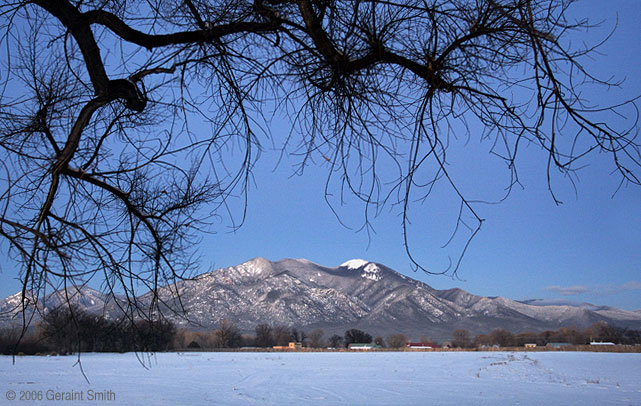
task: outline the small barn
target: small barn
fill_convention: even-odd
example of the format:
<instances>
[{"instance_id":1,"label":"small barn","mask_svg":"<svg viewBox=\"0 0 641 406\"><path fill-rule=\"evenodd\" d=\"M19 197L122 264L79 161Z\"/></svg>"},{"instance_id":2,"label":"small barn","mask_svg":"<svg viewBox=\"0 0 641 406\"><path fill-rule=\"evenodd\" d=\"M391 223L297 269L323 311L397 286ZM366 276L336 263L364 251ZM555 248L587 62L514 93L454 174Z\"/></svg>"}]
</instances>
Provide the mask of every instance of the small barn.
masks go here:
<instances>
[{"instance_id":1,"label":"small barn","mask_svg":"<svg viewBox=\"0 0 641 406\"><path fill-rule=\"evenodd\" d=\"M353 350L357 350L366 351L377 348L380 348L380 346L376 344L372 343L353 343L348 345L348 349Z\"/></svg>"},{"instance_id":2,"label":"small barn","mask_svg":"<svg viewBox=\"0 0 641 406\"><path fill-rule=\"evenodd\" d=\"M273 346L273 349L278 350L297 350L302 348L301 343L299 342L290 342L289 341L288 346Z\"/></svg>"},{"instance_id":3,"label":"small barn","mask_svg":"<svg viewBox=\"0 0 641 406\"><path fill-rule=\"evenodd\" d=\"M547 343L546 347L562 348L563 347L571 346L573 344L566 342L551 342Z\"/></svg>"}]
</instances>

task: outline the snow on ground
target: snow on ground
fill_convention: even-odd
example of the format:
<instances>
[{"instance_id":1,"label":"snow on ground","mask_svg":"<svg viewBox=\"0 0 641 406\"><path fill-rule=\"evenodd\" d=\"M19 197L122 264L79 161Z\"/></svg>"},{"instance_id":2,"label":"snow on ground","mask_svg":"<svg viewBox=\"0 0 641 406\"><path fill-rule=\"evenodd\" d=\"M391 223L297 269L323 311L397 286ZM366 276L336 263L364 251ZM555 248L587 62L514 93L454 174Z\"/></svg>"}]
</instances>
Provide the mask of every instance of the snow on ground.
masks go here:
<instances>
[{"instance_id":1,"label":"snow on ground","mask_svg":"<svg viewBox=\"0 0 641 406\"><path fill-rule=\"evenodd\" d=\"M17 357L14 365L11 357L0 356L0 404L84 404L225 405L477 405L641 405L641 354L558 352L382 352L360 353L165 353L140 355L146 369L134 354L82 354L81 361L89 383L83 378L75 356ZM85 402L45 400L57 395L62 398L73 390L77 400L81 394ZM18 397L40 392L43 401L20 401ZM18 398L12 402L5 400L14 393ZM100 395L106 400L94 400Z\"/></svg>"}]
</instances>

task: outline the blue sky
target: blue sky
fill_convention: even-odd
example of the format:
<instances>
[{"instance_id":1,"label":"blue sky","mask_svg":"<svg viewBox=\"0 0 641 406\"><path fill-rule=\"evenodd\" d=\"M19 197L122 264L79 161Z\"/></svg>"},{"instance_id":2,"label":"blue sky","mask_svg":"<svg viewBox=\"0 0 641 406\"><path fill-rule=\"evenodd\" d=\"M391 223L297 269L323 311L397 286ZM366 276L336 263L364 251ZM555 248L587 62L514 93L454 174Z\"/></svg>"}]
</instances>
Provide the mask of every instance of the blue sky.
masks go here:
<instances>
[{"instance_id":1,"label":"blue sky","mask_svg":"<svg viewBox=\"0 0 641 406\"><path fill-rule=\"evenodd\" d=\"M565 203L557 207L547 189L544 158L535 147L529 147L519 173L525 189L516 189L502 204L479 206L479 213L486 221L463 261L458 279L413 272L403 247L400 218L395 209L386 210L372 221L376 234L358 233L341 226L323 200L327 166L308 167L303 177L294 176L291 167L296 161L285 161L274 171L275 153L264 153L255 172L257 189L250 191L249 208L246 225L234 234L222 232L212 237L212 267L233 265L255 256L261 256L276 260L287 257L306 258L326 266L336 266L350 258L362 258L383 263L403 273L441 289L459 287L478 295L503 296L515 299L558 298L617 306L628 309L641 309L641 188L625 187L612 197L618 186L617 177L610 174L606 156L593 155L585 169L580 172L576 196L570 182L561 180L555 181L555 190ZM601 2L589 1L575 8L577 15L585 14L595 21L607 20L586 39L588 43L604 37L618 20L618 30L601 51L604 55L593 61L592 70L601 77L627 79L623 87L598 96L600 101L615 100L641 94L640 65L641 3L631 1L613 2L604 10ZM452 221L433 221L455 215L449 199L413 206L411 235L413 252L424 266L435 271L445 269L448 251L440 249L452 231ZM492 161L487 152L490 146L472 139L466 146L462 140L453 146L452 159L465 164L460 169L453 165L452 172L465 182L474 181L472 160L480 166ZM350 204L339 208L341 219L354 229L360 227L363 217L363 206ZM492 171L479 180L477 187L495 198L505 184L505 178L491 184ZM287 123L275 123L273 133L288 132Z\"/></svg>"},{"instance_id":2,"label":"blue sky","mask_svg":"<svg viewBox=\"0 0 641 406\"><path fill-rule=\"evenodd\" d=\"M351 229L341 226L324 200L324 190L328 167L322 163L307 168L303 176L294 176L292 167L297 161L287 158L275 168L279 153L265 148L254 172L255 183L249 192L249 203L245 225L233 233L225 222L215 226L216 234L205 237L200 250L202 257L202 272L221 267L235 265L257 256L275 260L286 258L305 258L325 266L336 266L349 259L358 258L379 262L439 289L458 287L477 295L502 296L514 299L560 298L641 310L641 187L622 188L613 198L618 185L617 176L610 175L607 157L594 154L587 162L591 165L580 171L576 196L570 183L562 179L555 181L555 189L565 203L556 206L547 189L544 158L535 147L529 147L524 153L519 172L524 189L517 188L502 204L477 206L480 216L485 219L481 232L474 240L459 269L459 279L413 272L403 246L401 223L397 208L388 208L371 221L375 234L354 231L363 223L363 206L353 203L338 208L341 218ZM614 101L641 94L641 1L610 1L605 10L601 1L585 1L574 7L575 13L606 22L584 40L591 43L606 35L618 19L618 29L590 67L600 77L626 79L623 87L598 95L599 102ZM411 247L418 260L425 266L436 271L444 269L449 251L440 248L447 240L452 229L456 208L450 198L436 196L424 205L416 204L412 209ZM489 144L472 139L455 141L450 151L453 175L480 197L497 198L505 184L504 174L488 154ZM0 276L0 296L4 297L20 289L12 265L3 260ZM287 134L289 127L287 122L272 122L272 133L276 139ZM577 42L585 39L575 35Z\"/></svg>"}]
</instances>

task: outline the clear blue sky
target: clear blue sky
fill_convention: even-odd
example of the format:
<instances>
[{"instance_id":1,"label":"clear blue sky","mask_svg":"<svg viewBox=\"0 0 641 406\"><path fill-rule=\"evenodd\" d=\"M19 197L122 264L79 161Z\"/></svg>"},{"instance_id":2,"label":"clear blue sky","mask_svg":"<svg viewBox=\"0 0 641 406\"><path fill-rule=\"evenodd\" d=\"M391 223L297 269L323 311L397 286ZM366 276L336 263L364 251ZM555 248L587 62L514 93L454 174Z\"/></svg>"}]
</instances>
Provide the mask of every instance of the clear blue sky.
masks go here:
<instances>
[{"instance_id":1,"label":"clear blue sky","mask_svg":"<svg viewBox=\"0 0 641 406\"><path fill-rule=\"evenodd\" d=\"M388 209L371 221L375 231L370 241L366 233L350 230L340 225L323 199L327 167L322 165L308 167L303 177L293 175L294 160L285 160L274 170L279 153L268 149L262 155L254 172L256 184L249 192L249 205L244 226L236 232L229 232L227 223L216 226L217 234L205 238L201 248L203 272L220 267L235 265L257 256L275 260L286 258L305 258L325 266L336 266L349 259L358 258L379 262L439 289L459 287L477 295L502 296L514 299L557 298L641 310L641 187L623 188L612 198L618 185L617 178L608 174L608 163L596 154L589 160L590 166L581 171L576 198L570 182L556 181L555 187L565 204L556 207L547 189L544 156L531 146L521 158L520 177L525 189L515 189L508 199L500 204L477 206L480 216L486 219L480 234L473 242L459 270L459 279L413 272L403 246L401 222L397 209ZM618 19L619 28L602 50L603 55L593 61L592 71L601 77L627 79L623 87L598 96L599 102L614 101L641 94L641 1L581 1L574 9L577 15L585 15L596 21L606 19L604 26L585 39L589 43L605 36ZM457 213L451 200L444 198L413 207L412 246L417 259L429 269L443 270L449 251L438 248L446 242L452 230L452 221L444 221ZM491 145L472 139L465 146L465 139L453 144L451 151L452 174L478 196L496 199L505 183L504 174L487 152ZM4 297L20 289L12 265L3 260L0 276L0 296ZM340 209L342 221L355 228L362 224L363 206L350 204ZM273 122L272 131L276 139L290 131L287 123ZM483 176L478 176L475 167L483 169Z\"/></svg>"}]
</instances>

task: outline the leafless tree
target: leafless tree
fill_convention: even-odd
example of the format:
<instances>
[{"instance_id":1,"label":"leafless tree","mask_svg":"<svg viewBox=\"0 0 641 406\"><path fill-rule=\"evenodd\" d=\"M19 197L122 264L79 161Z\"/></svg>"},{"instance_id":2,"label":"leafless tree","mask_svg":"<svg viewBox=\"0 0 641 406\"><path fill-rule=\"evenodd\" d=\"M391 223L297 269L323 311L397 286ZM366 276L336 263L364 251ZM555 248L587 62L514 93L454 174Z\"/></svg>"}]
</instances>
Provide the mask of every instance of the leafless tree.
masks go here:
<instances>
[{"instance_id":1,"label":"leafless tree","mask_svg":"<svg viewBox=\"0 0 641 406\"><path fill-rule=\"evenodd\" d=\"M491 342L491 344L500 346L501 347L510 347L515 345L515 337L511 332L504 329L499 328L492 331L489 335Z\"/></svg>"},{"instance_id":2,"label":"leafless tree","mask_svg":"<svg viewBox=\"0 0 641 406\"><path fill-rule=\"evenodd\" d=\"M81 341L79 336L80 332L78 320L85 317L80 310L70 306L69 308L65 307L60 307L51 311L45 316L41 325L43 336L58 353L65 354L80 352Z\"/></svg>"},{"instance_id":3,"label":"leafless tree","mask_svg":"<svg viewBox=\"0 0 641 406\"><path fill-rule=\"evenodd\" d=\"M462 329L458 329L453 332L453 336L452 343L454 347L461 348L467 348L471 346L471 340L470 335L468 330Z\"/></svg>"},{"instance_id":4,"label":"leafless tree","mask_svg":"<svg viewBox=\"0 0 641 406\"><path fill-rule=\"evenodd\" d=\"M409 342L409 338L406 335L398 333L388 336L386 340L389 347L392 348L400 348L405 347L408 342Z\"/></svg>"},{"instance_id":5,"label":"leafless tree","mask_svg":"<svg viewBox=\"0 0 641 406\"><path fill-rule=\"evenodd\" d=\"M274 341L272 333L272 328L269 324L261 323L255 327L255 345L258 347L271 347L274 345Z\"/></svg>"},{"instance_id":6,"label":"leafless tree","mask_svg":"<svg viewBox=\"0 0 641 406\"><path fill-rule=\"evenodd\" d=\"M323 338L325 332L321 329L315 329L313 330L312 330L309 336L309 346L312 348L320 348L325 346L325 342Z\"/></svg>"},{"instance_id":7,"label":"leafless tree","mask_svg":"<svg viewBox=\"0 0 641 406\"><path fill-rule=\"evenodd\" d=\"M215 348L234 348L240 346L242 337L239 331L232 322L225 320L220 320L218 328L214 332L214 344L213 342Z\"/></svg>"},{"instance_id":8,"label":"leafless tree","mask_svg":"<svg viewBox=\"0 0 641 406\"><path fill-rule=\"evenodd\" d=\"M2 67L0 89L0 233L21 270L23 298L42 298L47 288L59 289L95 278L104 280L105 290L124 294L123 310L134 317L137 290L158 291L159 287L188 276L196 259L195 250L202 232L211 231L211 218L229 213L228 196L245 197L271 111L288 116L293 130L282 146L283 152L300 157L298 171L317 161L328 167L327 196L351 194L364 202L364 225L386 205L399 205L408 255L414 261L407 229L412 201L428 198L436 184L446 185L461 201L453 236L462 236L459 254L447 270L420 268L426 271L456 273L462 256L483 222L476 205L450 173L446 157L451 136L492 139L494 154L504 160L511 179L508 190L519 182L517 169L522 146L533 143L544 151L551 195L556 199L551 179L558 173L570 175L593 153L607 153L621 181L639 185L639 146L636 140L636 105L628 100L614 106L600 106L584 97L583 90L619 85L592 76L585 66L595 47L574 48L567 41L568 33L589 29L589 22L566 19L572 0L256 0L243 2L232 0L15 0L0 5ZM619 114L632 118L625 129L608 124ZM383 161L397 169L392 173L379 171ZM155 311L160 297L156 295L146 310ZM231 217L235 225L242 224L243 214Z\"/></svg>"},{"instance_id":9,"label":"leafless tree","mask_svg":"<svg viewBox=\"0 0 641 406\"><path fill-rule=\"evenodd\" d=\"M272 330L272 335L274 344L278 346L287 346L291 339L291 328L287 326L283 325L275 325Z\"/></svg>"}]
</instances>

